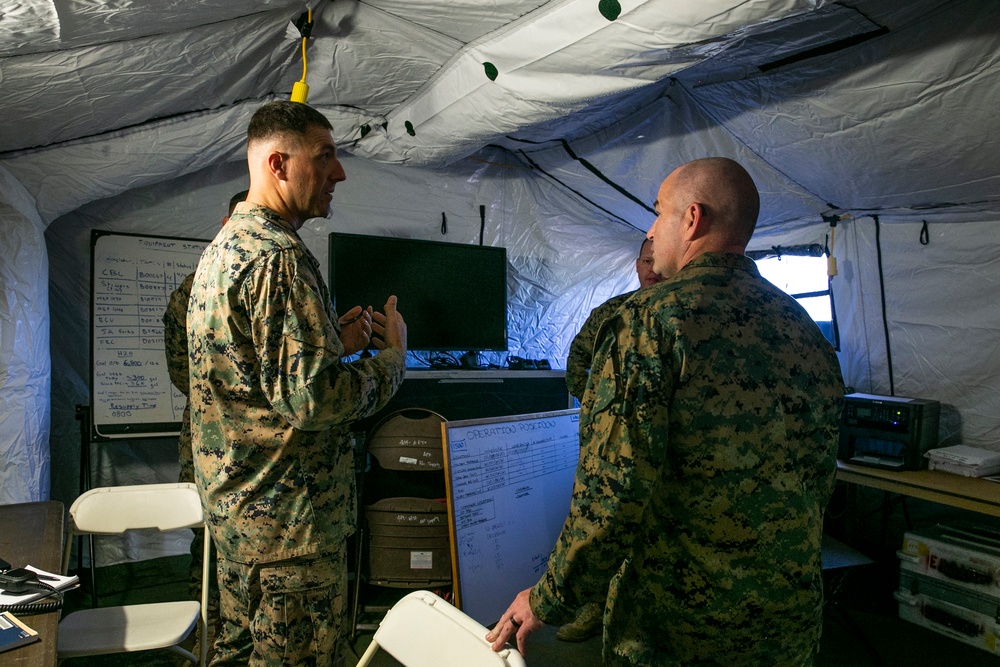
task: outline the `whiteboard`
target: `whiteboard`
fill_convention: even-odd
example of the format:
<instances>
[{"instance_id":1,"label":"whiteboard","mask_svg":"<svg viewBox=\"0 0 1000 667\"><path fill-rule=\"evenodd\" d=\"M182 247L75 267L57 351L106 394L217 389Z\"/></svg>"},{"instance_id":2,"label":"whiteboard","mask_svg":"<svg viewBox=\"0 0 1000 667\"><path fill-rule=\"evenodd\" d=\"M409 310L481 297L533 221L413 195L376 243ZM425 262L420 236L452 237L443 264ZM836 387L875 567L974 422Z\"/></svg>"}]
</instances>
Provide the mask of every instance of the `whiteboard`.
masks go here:
<instances>
[{"instance_id":1,"label":"whiteboard","mask_svg":"<svg viewBox=\"0 0 1000 667\"><path fill-rule=\"evenodd\" d=\"M186 397L171 384L167 370L162 319L172 291L194 270L208 241L170 237L127 234L93 230L91 237L91 422L93 435L101 437L167 436L179 434Z\"/></svg>"},{"instance_id":2,"label":"whiteboard","mask_svg":"<svg viewBox=\"0 0 1000 667\"><path fill-rule=\"evenodd\" d=\"M496 622L519 591L534 585L546 570L548 559L568 514L579 453L579 409L449 422L442 423L452 554L453 581L457 607L485 626Z\"/></svg>"}]
</instances>

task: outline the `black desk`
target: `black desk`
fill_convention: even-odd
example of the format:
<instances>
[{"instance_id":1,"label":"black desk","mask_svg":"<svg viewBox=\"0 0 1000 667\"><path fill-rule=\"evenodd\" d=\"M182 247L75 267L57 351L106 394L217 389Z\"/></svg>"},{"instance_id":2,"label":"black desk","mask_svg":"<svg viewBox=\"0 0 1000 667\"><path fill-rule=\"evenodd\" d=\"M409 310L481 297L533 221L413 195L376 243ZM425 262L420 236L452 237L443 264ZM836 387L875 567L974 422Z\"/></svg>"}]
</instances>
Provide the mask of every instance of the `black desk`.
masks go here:
<instances>
[{"instance_id":1,"label":"black desk","mask_svg":"<svg viewBox=\"0 0 1000 667\"><path fill-rule=\"evenodd\" d=\"M64 523L64 506L58 500L7 505L0 505L0 555L16 567L31 565L52 572L61 572ZM41 641L6 652L2 656L3 666L32 667L51 667L56 665L59 612L19 617L40 634Z\"/></svg>"}]
</instances>

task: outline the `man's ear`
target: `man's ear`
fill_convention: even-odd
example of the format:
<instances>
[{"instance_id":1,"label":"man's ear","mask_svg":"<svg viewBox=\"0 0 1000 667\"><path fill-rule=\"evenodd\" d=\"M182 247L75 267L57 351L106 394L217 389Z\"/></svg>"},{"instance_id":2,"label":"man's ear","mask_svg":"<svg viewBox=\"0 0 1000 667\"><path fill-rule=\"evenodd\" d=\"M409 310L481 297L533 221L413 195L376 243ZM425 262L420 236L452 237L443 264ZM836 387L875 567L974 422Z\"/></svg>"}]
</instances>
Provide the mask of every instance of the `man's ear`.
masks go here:
<instances>
[{"instance_id":1,"label":"man's ear","mask_svg":"<svg viewBox=\"0 0 1000 667\"><path fill-rule=\"evenodd\" d=\"M685 220L685 231L689 239L698 238L707 234L709 227L709 222L704 205L697 202L692 202L687 208Z\"/></svg>"},{"instance_id":2,"label":"man's ear","mask_svg":"<svg viewBox=\"0 0 1000 667\"><path fill-rule=\"evenodd\" d=\"M273 177L277 180L287 180L287 165L286 156L279 151L271 151L267 157L267 165Z\"/></svg>"}]
</instances>

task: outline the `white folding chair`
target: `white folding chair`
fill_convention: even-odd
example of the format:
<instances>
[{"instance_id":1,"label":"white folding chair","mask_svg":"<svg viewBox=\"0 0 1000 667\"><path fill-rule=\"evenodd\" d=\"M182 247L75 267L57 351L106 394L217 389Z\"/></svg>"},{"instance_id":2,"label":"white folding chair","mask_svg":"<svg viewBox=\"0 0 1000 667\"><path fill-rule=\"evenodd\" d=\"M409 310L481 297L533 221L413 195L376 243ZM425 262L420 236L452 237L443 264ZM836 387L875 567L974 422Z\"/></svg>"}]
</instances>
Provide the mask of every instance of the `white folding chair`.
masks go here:
<instances>
[{"instance_id":1,"label":"white folding chair","mask_svg":"<svg viewBox=\"0 0 1000 667\"><path fill-rule=\"evenodd\" d=\"M59 661L72 657L162 649L169 649L195 664L205 664L207 652L207 599L210 544L208 530L203 530L204 541L200 603L192 600L93 608L70 613L59 622L57 652ZM193 483L170 483L96 488L79 496L69 510L70 524L64 553L63 572L67 571L73 537L79 535L110 535L138 529L157 529L167 531L188 528L204 527L204 515L199 495ZM180 645L197 626L201 628L200 656L196 656Z\"/></svg>"},{"instance_id":2,"label":"white folding chair","mask_svg":"<svg viewBox=\"0 0 1000 667\"><path fill-rule=\"evenodd\" d=\"M407 667L525 667L525 659L514 649L509 647L495 653L485 638L487 629L443 599L428 591L419 590L408 594L400 600L387 612L367 649L356 666L366 667L380 647Z\"/></svg>"}]
</instances>

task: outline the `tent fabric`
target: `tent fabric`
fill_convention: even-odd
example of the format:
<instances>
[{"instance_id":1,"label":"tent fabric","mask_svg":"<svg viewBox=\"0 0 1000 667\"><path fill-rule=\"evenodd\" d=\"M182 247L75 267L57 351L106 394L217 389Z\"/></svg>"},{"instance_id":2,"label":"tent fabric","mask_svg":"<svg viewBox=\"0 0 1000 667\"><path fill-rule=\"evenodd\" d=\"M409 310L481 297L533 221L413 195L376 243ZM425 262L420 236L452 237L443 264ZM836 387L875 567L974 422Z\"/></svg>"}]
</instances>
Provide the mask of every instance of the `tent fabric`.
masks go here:
<instances>
[{"instance_id":1,"label":"tent fabric","mask_svg":"<svg viewBox=\"0 0 1000 667\"><path fill-rule=\"evenodd\" d=\"M942 436L947 441L1000 449L1000 359L996 358L1000 317L989 302L999 283L1000 163L996 162L1000 92L1000 4L986 0L914 0L910 2L791 0L497 0L325 0L306 3L283 0L118 0L20 0L5 5L0 26L0 253L0 502L76 497L81 471L79 406L89 405L89 241L91 229L207 239L214 236L230 195L247 187L244 129L255 108L269 99L285 99L305 71L310 103L331 119L348 179L338 186L331 217L309 221L300 233L325 267L328 233L336 231L505 246L509 254L509 354L564 364L569 342L591 309L608 297L636 287L633 259L654 217L653 205L661 179L680 163L710 155L731 156L745 165L762 191L762 211L751 250L831 243L840 271L832 280L846 381L857 390L938 399L943 403ZM175 442L168 438L93 443L92 484L168 481L176 474ZM303 64L299 21L311 8L314 23ZM125 548L115 558L140 558L146 553ZM484 360L500 365L507 355L491 352Z\"/></svg>"}]
</instances>

